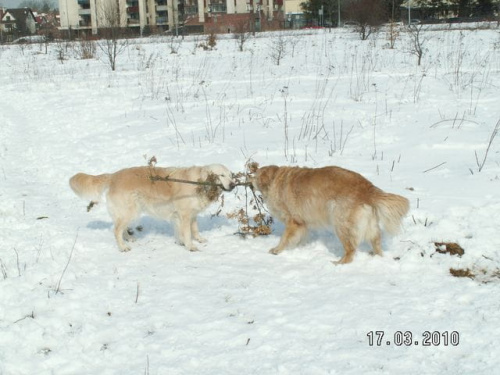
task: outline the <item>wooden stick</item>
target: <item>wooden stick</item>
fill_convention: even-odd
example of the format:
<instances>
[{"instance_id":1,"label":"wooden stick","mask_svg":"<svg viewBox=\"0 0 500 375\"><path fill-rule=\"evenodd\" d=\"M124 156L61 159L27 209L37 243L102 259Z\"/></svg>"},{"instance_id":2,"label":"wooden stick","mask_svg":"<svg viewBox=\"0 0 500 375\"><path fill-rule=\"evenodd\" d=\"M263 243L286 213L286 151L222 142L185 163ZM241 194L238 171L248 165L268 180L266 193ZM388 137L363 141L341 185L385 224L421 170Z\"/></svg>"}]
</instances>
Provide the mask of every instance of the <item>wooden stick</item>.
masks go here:
<instances>
[{"instance_id":1,"label":"wooden stick","mask_svg":"<svg viewBox=\"0 0 500 375\"><path fill-rule=\"evenodd\" d=\"M214 186L223 188L223 184L218 184L206 181L194 181L178 179L169 177L152 176L151 175L149 180L154 181L175 182L206 186ZM239 181L235 183L235 186L251 186L251 182L239 182Z\"/></svg>"},{"instance_id":2,"label":"wooden stick","mask_svg":"<svg viewBox=\"0 0 500 375\"><path fill-rule=\"evenodd\" d=\"M150 176L150 180L152 181L156 181L173 182L184 183L196 185L211 186L223 187L223 185L221 184L216 184L206 181L195 181L185 180L167 177L154 176Z\"/></svg>"}]
</instances>

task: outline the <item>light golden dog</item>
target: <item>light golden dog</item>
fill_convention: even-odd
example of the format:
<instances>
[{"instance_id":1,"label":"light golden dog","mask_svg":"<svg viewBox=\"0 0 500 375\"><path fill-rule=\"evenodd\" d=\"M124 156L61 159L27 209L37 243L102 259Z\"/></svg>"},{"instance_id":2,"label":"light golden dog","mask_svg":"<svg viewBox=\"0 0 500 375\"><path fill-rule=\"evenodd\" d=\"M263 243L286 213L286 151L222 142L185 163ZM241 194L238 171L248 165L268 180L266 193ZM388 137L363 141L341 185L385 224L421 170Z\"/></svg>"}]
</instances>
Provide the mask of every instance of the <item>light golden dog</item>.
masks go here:
<instances>
[{"instance_id":1,"label":"light golden dog","mask_svg":"<svg viewBox=\"0 0 500 375\"><path fill-rule=\"evenodd\" d=\"M348 263L352 261L358 245L363 241L370 242L376 255L382 255L381 242L381 227L393 235L399 230L401 221L409 209L409 201L401 196L384 192L359 174L339 167L309 168L266 166L258 169L251 181L253 187L260 191L272 215L285 223L285 229L278 245L269 251L273 254L278 254L286 248L295 246L302 241L310 228L326 228L334 230L344 247L345 253L341 260L335 263Z\"/></svg>"},{"instance_id":2,"label":"light golden dog","mask_svg":"<svg viewBox=\"0 0 500 375\"><path fill-rule=\"evenodd\" d=\"M105 191L108 211L114 223L114 234L120 251L129 251L130 247L124 243L124 238L128 241L133 240L127 230L130 223L143 212L164 220L173 221L177 240L191 251L196 251L197 247L193 243L193 238L200 242L207 242L199 234L197 219L197 215L218 197L223 190L230 191L236 186L231 173L224 165L215 164L201 167L176 168L138 167L124 169L111 174L103 174L95 176L79 173L73 176L69 182L72 189L79 197L90 200L91 204L99 202ZM210 175L219 186L214 188L216 194L204 194L199 185L178 182L153 180L157 178L171 178L192 181L206 181Z\"/></svg>"}]
</instances>

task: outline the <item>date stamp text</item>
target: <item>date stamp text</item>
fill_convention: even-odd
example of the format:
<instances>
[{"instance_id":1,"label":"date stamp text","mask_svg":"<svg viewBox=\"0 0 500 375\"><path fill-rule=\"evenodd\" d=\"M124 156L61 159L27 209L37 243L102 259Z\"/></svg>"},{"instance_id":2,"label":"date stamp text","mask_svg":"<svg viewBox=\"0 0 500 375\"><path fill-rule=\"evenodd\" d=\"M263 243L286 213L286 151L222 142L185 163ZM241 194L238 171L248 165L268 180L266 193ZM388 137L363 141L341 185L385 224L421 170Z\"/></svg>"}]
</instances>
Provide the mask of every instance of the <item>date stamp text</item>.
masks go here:
<instances>
[{"instance_id":1,"label":"date stamp text","mask_svg":"<svg viewBox=\"0 0 500 375\"><path fill-rule=\"evenodd\" d=\"M422 335L417 335L410 331L396 331L392 334L388 334L384 331L369 331L366 335L368 339L368 345L371 346L420 346L458 346L460 342L460 334L456 331L425 331L420 334Z\"/></svg>"}]
</instances>

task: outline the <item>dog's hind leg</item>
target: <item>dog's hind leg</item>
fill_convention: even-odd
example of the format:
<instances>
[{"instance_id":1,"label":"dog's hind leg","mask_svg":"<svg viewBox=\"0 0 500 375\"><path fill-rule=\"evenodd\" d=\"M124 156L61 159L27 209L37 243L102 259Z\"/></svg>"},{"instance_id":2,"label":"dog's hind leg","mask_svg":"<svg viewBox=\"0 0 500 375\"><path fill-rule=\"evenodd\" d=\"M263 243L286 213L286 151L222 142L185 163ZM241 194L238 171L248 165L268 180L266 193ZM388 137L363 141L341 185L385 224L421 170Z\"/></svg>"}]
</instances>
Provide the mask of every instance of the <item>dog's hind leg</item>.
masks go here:
<instances>
[{"instance_id":1,"label":"dog's hind leg","mask_svg":"<svg viewBox=\"0 0 500 375\"><path fill-rule=\"evenodd\" d=\"M293 247L300 243L307 233L307 228L304 223L292 219L287 220L285 230L282 236L278 245L270 250L269 253L276 255L283 251L285 249L289 247Z\"/></svg>"},{"instance_id":2,"label":"dog's hind leg","mask_svg":"<svg viewBox=\"0 0 500 375\"><path fill-rule=\"evenodd\" d=\"M108 211L114 222L114 233L116 241L120 250L124 252L130 251L131 248L125 244L124 239L130 240L130 236L128 232L128 228L130 224L135 218L139 216L139 208L133 200L122 199L122 197L115 197L108 194L107 201Z\"/></svg>"},{"instance_id":3,"label":"dog's hind leg","mask_svg":"<svg viewBox=\"0 0 500 375\"><path fill-rule=\"evenodd\" d=\"M371 206L370 209L365 209L363 214L360 215L359 221L362 225L360 229L363 233L364 240L371 243L372 248L375 255L383 256L383 253L381 245L381 231L378 222L376 212Z\"/></svg>"},{"instance_id":4,"label":"dog's hind leg","mask_svg":"<svg viewBox=\"0 0 500 375\"><path fill-rule=\"evenodd\" d=\"M125 233L127 233L128 222L120 218L119 218L114 221L114 233L116 241L120 250L124 252L130 251L131 248L127 245L125 244L124 239Z\"/></svg>"},{"instance_id":5,"label":"dog's hind leg","mask_svg":"<svg viewBox=\"0 0 500 375\"><path fill-rule=\"evenodd\" d=\"M376 255L383 256L383 253L381 245L381 236L380 231L377 231L377 234L372 237L370 241L374 252Z\"/></svg>"},{"instance_id":6,"label":"dog's hind leg","mask_svg":"<svg viewBox=\"0 0 500 375\"><path fill-rule=\"evenodd\" d=\"M354 222L348 218L345 218L348 220L342 221L337 220L335 228L335 231L344 248L344 256L338 261L332 262L335 264L344 264L352 262L357 248L360 242L358 235L359 228L357 228L355 220Z\"/></svg>"},{"instance_id":7,"label":"dog's hind leg","mask_svg":"<svg viewBox=\"0 0 500 375\"><path fill-rule=\"evenodd\" d=\"M350 233L342 233L341 231L337 231L338 236L343 246L345 253L343 257L338 261L334 262L334 264L344 264L352 262L357 247L357 243L352 238Z\"/></svg>"}]
</instances>

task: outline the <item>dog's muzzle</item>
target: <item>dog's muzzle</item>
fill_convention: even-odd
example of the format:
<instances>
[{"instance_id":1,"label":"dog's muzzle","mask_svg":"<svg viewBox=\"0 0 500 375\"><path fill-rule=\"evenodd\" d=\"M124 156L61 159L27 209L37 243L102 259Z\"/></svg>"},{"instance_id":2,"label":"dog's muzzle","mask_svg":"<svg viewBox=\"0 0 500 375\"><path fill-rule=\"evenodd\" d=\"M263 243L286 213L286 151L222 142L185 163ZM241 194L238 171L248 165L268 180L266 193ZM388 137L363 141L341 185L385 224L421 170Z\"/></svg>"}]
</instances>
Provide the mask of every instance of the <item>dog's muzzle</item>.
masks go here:
<instances>
[{"instance_id":1,"label":"dog's muzzle","mask_svg":"<svg viewBox=\"0 0 500 375\"><path fill-rule=\"evenodd\" d=\"M233 182L232 181L229 185L229 187L227 188L223 186L223 190L228 191L228 192L233 190L236 186L237 185Z\"/></svg>"}]
</instances>

